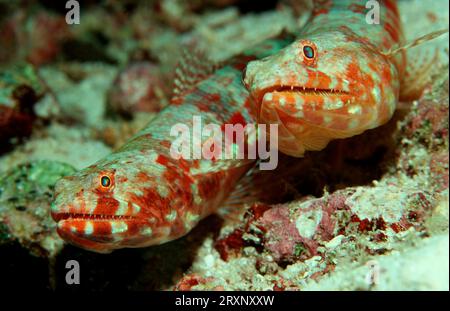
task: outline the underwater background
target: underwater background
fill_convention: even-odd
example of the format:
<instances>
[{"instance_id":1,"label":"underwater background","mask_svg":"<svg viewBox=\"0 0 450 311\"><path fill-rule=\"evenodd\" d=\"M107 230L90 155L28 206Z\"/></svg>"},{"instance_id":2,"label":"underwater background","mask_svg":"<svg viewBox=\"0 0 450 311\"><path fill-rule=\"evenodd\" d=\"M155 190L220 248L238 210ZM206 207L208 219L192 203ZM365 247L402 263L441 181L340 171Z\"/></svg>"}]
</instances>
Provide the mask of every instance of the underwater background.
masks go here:
<instances>
[{"instance_id":1,"label":"underwater background","mask_svg":"<svg viewBox=\"0 0 450 311\"><path fill-rule=\"evenodd\" d=\"M307 21L311 9L302 1L290 0L268 1L263 4L248 0L224 0L80 1L80 24L66 24L64 1L37 0L21 1L0 0L0 274L9 287L22 289L153 290L449 290L449 198L448 111L449 107L448 54L448 34L417 47L417 66L434 57L433 74L422 98L411 103L400 103L394 116L386 125L340 142L332 142L322 151L308 153L298 161L290 174L279 174L285 185L257 201L244 204L245 213L235 222L227 222L215 215L206 218L186 236L162 245L139 249L121 249L108 254L97 254L67 244L56 234L56 224L49 215L55 181L88 166L117 149L142 128L169 102L172 96L175 71L183 46L194 46L214 61L223 62L252 46L285 30L296 31ZM449 29L449 3L444 0L402 0L398 4L406 38L413 39L438 29ZM66 262L75 259L81 266L81 283L75 286L66 284ZM335 154L343 158L336 166Z\"/></svg>"}]
</instances>

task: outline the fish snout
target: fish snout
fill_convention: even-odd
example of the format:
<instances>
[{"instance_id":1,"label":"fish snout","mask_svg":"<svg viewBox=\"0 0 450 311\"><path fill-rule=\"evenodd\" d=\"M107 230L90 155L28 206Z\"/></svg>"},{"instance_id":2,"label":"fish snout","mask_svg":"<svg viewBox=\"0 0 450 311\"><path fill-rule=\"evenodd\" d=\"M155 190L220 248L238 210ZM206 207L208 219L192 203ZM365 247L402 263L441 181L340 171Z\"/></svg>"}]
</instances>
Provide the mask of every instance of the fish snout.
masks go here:
<instances>
[{"instance_id":1,"label":"fish snout","mask_svg":"<svg viewBox=\"0 0 450 311\"><path fill-rule=\"evenodd\" d=\"M249 92L252 92L252 89L255 85L255 77L257 72L257 68L258 66L257 61L252 61L247 64L247 65L243 71L242 80L243 78L243 83L246 88Z\"/></svg>"}]
</instances>

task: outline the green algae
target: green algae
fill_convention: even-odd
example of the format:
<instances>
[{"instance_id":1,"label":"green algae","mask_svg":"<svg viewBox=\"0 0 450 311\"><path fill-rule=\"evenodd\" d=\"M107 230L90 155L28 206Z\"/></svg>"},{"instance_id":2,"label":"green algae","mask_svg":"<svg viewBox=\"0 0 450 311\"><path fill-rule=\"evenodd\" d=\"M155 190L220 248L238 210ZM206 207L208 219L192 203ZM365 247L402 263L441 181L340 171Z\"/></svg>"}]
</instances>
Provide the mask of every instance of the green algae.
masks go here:
<instances>
[{"instance_id":1,"label":"green algae","mask_svg":"<svg viewBox=\"0 0 450 311\"><path fill-rule=\"evenodd\" d=\"M29 249L32 254L40 256L55 256L63 246L63 241L56 235L55 225L50 216L50 207L53 196L54 185L59 178L74 173L75 169L71 165L52 161L42 160L20 165L19 165L0 175L0 244L17 241L25 247Z\"/></svg>"}]
</instances>

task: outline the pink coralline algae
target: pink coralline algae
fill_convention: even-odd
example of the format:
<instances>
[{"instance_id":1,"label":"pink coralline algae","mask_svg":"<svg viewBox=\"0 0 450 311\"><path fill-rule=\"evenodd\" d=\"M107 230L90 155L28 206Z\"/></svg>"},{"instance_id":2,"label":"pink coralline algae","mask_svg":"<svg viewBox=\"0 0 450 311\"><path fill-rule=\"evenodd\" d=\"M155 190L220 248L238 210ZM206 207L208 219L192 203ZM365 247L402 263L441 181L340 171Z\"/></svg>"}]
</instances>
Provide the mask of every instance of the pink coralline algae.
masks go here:
<instances>
[{"instance_id":1,"label":"pink coralline algae","mask_svg":"<svg viewBox=\"0 0 450 311\"><path fill-rule=\"evenodd\" d=\"M431 100L421 100L419 104L417 105L417 109L411 119L407 120L408 124L405 131L408 138L420 134L420 131L428 131L430 135L426 138L437 138L442 139L448 137L448 101L446 106L444 102L438 102Z\"/></svg>"},{"instance_id":2,"label":"pink coralline algae","mask_svg":"<svg viewBox=\"0 0 450 311\"><path fill-rule=\"evenodd\" d=\"M449 173L448 169L449 161L449 155L447 150L443 150L441 153L433 154L430 163L430 167L432 174L433 182L437 187L437 191L442 191L449 188Z\"/></svg>"},{"instance_id":3,"label":"pink coralline algae","mask_svg":"<svg viewBox=\"0 0 450 311\"><path fill-rule=\"evenodd\" d=\"M448 84L448 78L444 79L437 77L435 83L432 93L428 94L415 105L413 105L410 112L401 123L399 140L401 140L403 146L399 161L403 169L411 176L417 174L418 170L428 169L431 177L430 181L434 190L438 192L448 189L449 183L448 166L449 162L448 151L448 111L449 107Z\"/></svg>"},{"instance_id":4,"label":"pink coralline algae","mask_svg":"<svg viewBox=\"0 0 450 311\"><path fill-rule=\"evenodd\" d=\"M199 287L204 286L208 287L208 289L213 290L223 290L223 288L219 286L212 286L212 288L209 288L210 283L214 282L214 278L212 277L205 278L198 275L199 274L192 273L194 274L189 274L185 275L182 279L178 281L174 288L175 291L189 291L194 290L194 287L199 286Z\"/></svg>"},{"instance_id":5,"label":"pink coralline algae","mask_svg":"<svg viewBox=\"0 0 450 311\"><path fill-rule=\"evenodd\" d=\"M260 228L264 228L264 234L262 239L264 248L270 252L276 261L292 261L295 259L306 259L318 254L318 246L322 243L331 240L336 234L336 226L337 222L334 213L340 209L346 209L344 196L337 194L331 196L327 199L317 199L307 200L300 204L300 208L296 210L286 204L276 205L265 212L261 218L257 221L256 226Z\"/></svg>"},{"instance_id":6,"label":"pink coralline algae","mask_svg":"<svg viewBox=\"0 0 450 311\"><path fill-rule=\"evenodd\" d=\"M215 249L219 252L220 256L223 260L227 260L230 254L234 254L238 253L240 249L244 246L244 241L242 237L243 233L243 230L239 229L235 229L232 233L228 235L224 238L217 240L215 244Z\"/></svg>"},{"instance_id":7,"label":"pink coralline algae","mask_svg":"<svg viewBox=\"0 0 450 311\"><path fill-rule=\"evenodd\" d=\"M284 204L268 205L256 204L249 210L246 223L243 228L239 228L223 238L218 240L215 245L223 260L228 260L230 255L239 255L243 246L255 246L261 251L268 252L276 262L293 262L305 260L318 255L323 255L324 247L340 236L345 241L353 243L364 249L369 254L383 252L383 247L372 249L360 241L365 240L375 243L382 243L388 240L387 236L405 231L412 227L419 232L426 230L423 224L432 207L432 202L428 193L419 191L408 192L401 196L402 200L397 203L400 215L398 219L394 220L384 217L381 211L379 216L367 218L359 210L362 204L367 204L366 200L370 200L370 196L359 197L358 188L350 188L343 190L339 190L332 194L327 194L320 198L306 198L300 201ZM383 188L370 188L376 197L385 195ZM262 211L258 217L254 217L253 211ZM377 209L375 201L373 207L366 207Z\"/></svg>"},{"instance_id":8,"label":"pink coralline algae","mask_svg":"<svg viewBox=\"0 0 450 311\"><path fill-rule=\"evenodd\" d=\"M282 206L274 206L272 209L268 210L258 222L258 224L264 228L266 232L264 236L264 247L269 250L276 260L289 257L293 255L298 245L305 245L305 251L315 253L316 246L315 243L307 243L311 241L305 241L299 234L294 223L289 220L289 209L285 208Z\"/></svg>"},{"instance_id":9,"label":"pink coralline algae","mask_svg":"<svg viewBox=\"0 0 450 311\"><path fill-rule=\"evenodd\" d=\"M143 61L139 61L130 64L123 69L116 78L113 84L114 85L109 94L109 106L112 111L123 115L130 116L137 112L157 112L167 103L167 93L168 89L161 73L158 67L150 62Z\"/></svg>"},{"instance_id":10,"label":"pink coralline algae","mask_svg":"<svg viewBox=\"0 0 450 311\"><path fill-rule=\"evenodd\" d=\"M230 255L237 255L246 243L243 238L244 232L248 231L251 224L262 216L264 212L271 208L271 206L263 204L253 204L248 211L245 216L245 223L244 228L237 228L232 232L224 237L217 240L214 245L215 249L219 252L221 259L227 261Z\"/></svg>"}]
</instances>

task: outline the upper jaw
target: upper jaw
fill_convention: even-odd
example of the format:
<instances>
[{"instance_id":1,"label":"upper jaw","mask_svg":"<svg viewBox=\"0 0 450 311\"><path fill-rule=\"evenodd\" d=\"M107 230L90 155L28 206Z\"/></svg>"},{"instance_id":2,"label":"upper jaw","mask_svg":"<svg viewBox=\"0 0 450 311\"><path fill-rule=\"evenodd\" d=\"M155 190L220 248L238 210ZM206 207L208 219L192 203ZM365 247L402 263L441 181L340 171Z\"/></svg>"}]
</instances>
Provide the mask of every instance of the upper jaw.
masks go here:
<instances>
[{"instance_id":1,"label":"upper jaw","mask_svg":"<svg viewBox=\"0 0 450 311\"><path fill-rule=\"evenodd\" d=\"M269 87L260 91L257 97L259 101L263 98L265 94L275 92L292 92L304 94L315 95L320 95L324 93L331 95L349 95L349 92L343 89L323 88L318 87L296 86L276 86L272 87Z\"/></svg>"},{"instance_id":2,"label":"upper jaw","mask_svg":"<svg viewBox=\"0 0 450 311\"><path fill-rule=\"evenodd\" d=\"M87 202L81 202L75 198L62 197L61 194L57 195L52 203L50 213L53 220L58 223L64 221L91 221L95 222L108 221L128 221L136 219L138 216L132 213L120 214L122 215L103 213L96 213L94 208ZM116 199L120 204L124 204L128 205L128 203L120 199ZM68 204L64 202L72 202Z\"/></svg>"},{"instance_id":3,"label":"upper jaw","mask_svg":"<svg viewBox=\"0 0 450 311\"><path fill-rule=\"evenodd\" d=\"M333 88L328 85L317 85L317 84L313 86L309 84L303 85L298 84L284 85L274 85L255 90L252 94L253 100L260 106L266 94L277 92L292 92L302 94L306 94L310 96L314 96L315 95L320 96L325 94L333 96L340 96L342 95L351 96L351 93L349 85L350 83L346 80L339 80L337 84L340 88Z\"/></svg>"},{"instance_id":4,"label":"upper jaw","mask_svg":"<svg viewBox=\"0 0 450 311\"><path fill-rule=\"evenodd\" d=\"M51 214L54 221L57 222L66 220L75 221L112 221L124 221L131 220L135 218L135 216L127 215L118 215L96 214L75 213L65 212L52 212Z\"/></svg>"}]
</instances>

